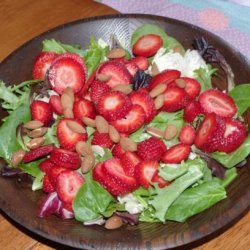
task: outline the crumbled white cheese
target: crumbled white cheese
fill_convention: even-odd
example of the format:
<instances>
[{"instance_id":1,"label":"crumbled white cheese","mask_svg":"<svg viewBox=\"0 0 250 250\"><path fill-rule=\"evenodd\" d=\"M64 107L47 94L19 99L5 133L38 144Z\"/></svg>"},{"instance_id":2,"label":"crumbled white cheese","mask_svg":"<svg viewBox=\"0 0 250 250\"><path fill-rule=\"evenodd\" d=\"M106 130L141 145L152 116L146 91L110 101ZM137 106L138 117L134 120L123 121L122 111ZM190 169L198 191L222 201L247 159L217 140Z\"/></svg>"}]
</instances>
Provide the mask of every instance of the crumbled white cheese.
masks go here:
<instances>
[{"instance_id":1,"label":"crumbled white cheese","mask_svg":"<svg viewBox=\"0 0 250 250\"><path fill-rule=\"evenodd\" d=\"M94 152L102 157L105 155L105 151L104 150L101 146L97 145L92 145L92 149Z\"/></svg>"},{"instance_id":2,"label":"crumbled white cheese","mask_svg":"<svg viewBox=\"0 0 250 250\"><path fill-rule=\"evenodd\" d=\"M197 156L198 155L192 152L191 151L188 157L190 160L194 160Z\"/></svg>"},{"instance_id":3,"label":"crumbled white cheese","mask_svg":"<svg viewBox=\"0 0 250 250\"><path fill-rule=\"evenodd\" d=\"M133 194L129 194L122 196L118 196L117 198L120 203L125 205L125 209L131 214L136 214L142 212L144 208L142 204L135 198Z\"/></svg>"},{"instance_id":4,"label":"crumbled white cheese","mask_svg":"<svg viewBox=\"0 0 250 250\"><path fill-rule=\"evenodd\" d=\"M106 222L105 221L102 217L98 218L93 220L87 221L82 224L87 225L94 225L94 224L98 225L102 225Z\"/></svg>"}]
</instances>

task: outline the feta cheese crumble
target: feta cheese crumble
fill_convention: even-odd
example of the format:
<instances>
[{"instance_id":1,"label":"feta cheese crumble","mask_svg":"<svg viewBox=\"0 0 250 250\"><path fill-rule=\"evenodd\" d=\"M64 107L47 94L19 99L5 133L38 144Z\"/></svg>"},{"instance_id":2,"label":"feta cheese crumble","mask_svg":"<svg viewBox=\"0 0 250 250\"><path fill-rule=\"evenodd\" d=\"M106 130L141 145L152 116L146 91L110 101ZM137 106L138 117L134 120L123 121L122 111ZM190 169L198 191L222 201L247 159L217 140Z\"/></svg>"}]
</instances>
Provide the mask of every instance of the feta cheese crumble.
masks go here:
<instances>
[{"instance_id":1,"label":"feta cheese crumble","mask_svg":"<svg viewBox=\"0 0 250 250\"><path fill-rule=\"evenodd\" d=\"M143 205L135 198L133 194L129 194L122 196L118 196L117 198L120 203L125 205L125 209L131 214L136 214L142 212L144 209Z\"/></svg>"}]
</instances>

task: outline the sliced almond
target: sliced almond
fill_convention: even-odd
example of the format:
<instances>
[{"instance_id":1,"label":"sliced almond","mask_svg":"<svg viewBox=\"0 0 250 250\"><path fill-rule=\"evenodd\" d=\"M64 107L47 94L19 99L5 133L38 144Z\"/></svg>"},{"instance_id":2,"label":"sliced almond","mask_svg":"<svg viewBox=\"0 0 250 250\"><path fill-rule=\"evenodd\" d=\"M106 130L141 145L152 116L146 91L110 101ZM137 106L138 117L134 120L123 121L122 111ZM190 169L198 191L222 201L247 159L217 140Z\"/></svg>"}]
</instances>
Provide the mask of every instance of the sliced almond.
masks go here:
<instances>
[{"instance_id":1,"label":"sliced almond","mask_svg":"<svg viewBox=\"0 0 250 250\"><path fill-rule=\"evenodd\" d=\"M82 118L82 120L86 126L92 127L96 127L96 123L95 120L87 117L83 117L85 118Z\"/></svg>"},{"instance_id":2,"label":"sliced almond","mask_svg":"<svg viewBox=\"0 0 250 250\"><path fill-rule=\"evenodd\" d=\"M107 57L111 59L121 58L125 56L126 52L124 49L120 48L115 48L111 50L107 53Z\"/></svg>"},{"instance_id":3,"label":"sliced almond","mask_svg":"<svg viewBox=\"0 0 250 250\"><path fill-rule=\"evenodd\" d=\"M120 135L119 133L114 126L110 125L109 126L109 136L111 140L115 143L118 143L120 140Z\"/></svg>"},{"instance_id":4,"label":"sliced almond","mask_svg":"<svg viewBox=\"0 0 250 250\"><path fill-rule=\"evenodd\" d=\"M184 79L176 79L175 82L177 86L181 88L185 88L186 87L186 83Z\"/></svg>"},{"instance_id":5,"label":"sliced almond","mask_svg":"<svg viewBox=\"0 0 250 250\"><path fill-rule=\"evenodd\" d=\"M100 81L101 82L105 82L110 80L111 79L111 75L100 73L96 75L96 79Z\"/></svg>"},{"instance_id":6,"label":"sliced almond","mask_svg":"<svg viewBox=\"0 0 250 250\"><path fill-rule=\"evenodd\" d=\"M22 160L25 154L25 151L21 149L16 151L15 151L13 155L12 156L11 160L11 164L14 168L15 167L20 163L21 163Z\"/></svg>"},{"instance_id":7,"label":"sliced almond","mask_svg":"<svg viewBox=\"0 0 250 250\"><path fill-rule=\"evenodd\" d=\"M163 94L158 95L154 100L154 103L156 110L160 109L164 105L164 101L165 99Z\"/></svg>"},{"instance_id":8,"label":"sliced almond","mask_svg":"<svg viewBox=\"0 0 250 250\"><path fill-rule=\"evenodd\" d=\"M68 94L64 92L61 96L61 104L63 108L64 109L68 108L72 109L73 107L74 99L72 99L72 97Z\"/></svg>"},{"instance_id":9,"label":"sliced almond","mask_svg":"<svg viewBox=\"0 0 250 250\"><path fill-rule=\"evenodd\" d=\"M33 130L28 133L28 136L32 138L37 138L42 136L45 135L48 129L47 127L40 127L42 128L38 128Z\"/></svg>"},{"instance_id":10,"label":"sliced almond","mask_svg":"<svg viewBox=\"0 0 250 250\"><path fill-rule=\"evenodd\" d=\"M161 129L151 126L149 127L147 127L146 130L150 135L160 138L163 138L164 136L164 131L161 130Z\"/></svg>"},{"instance_id":11,"label":"sliced almond","mask_svg":"<svg viewBox=\"0 0 250 250\"><path fill-rule=\"evenodd\" d=\"M39 137L37 138L31 139L30 141L26 143L26 146L30 149L34 149L44 144L45 140L45 138L43 137Z\"/></svg>"},{"instance_id":12,"label":"sliced almond","mask_svg":"<svg viewBox=\"0 0 250 250\"><path fill-rule=\"evenodd\" d=\"M171 124L169 124L166 128L164 132L164 137L166 140L170 140L172 139L177 135L178 129L175 125Z\"/></svg>"},{"instance_id":13,"label":"sliced almond","mask_svg":"<svg viewBox=\"0 0 250 250\"><path fill-rule=\"evenodd\" d=\"M72 88L71 87L67 87L64 91L65 94L69 95L69 96L74 103L74 92Z\"/></svg>"},{"instance_id":14,"label":"sliced almond","mask_svg":"<svg viewBox=\"0 0 250 250\"><path fill-rule=\"evenodd\" d=\"M128 93L129 95L132 91L132 89L129 85L125 84L119 84L117 85L112 88L112 91L119 91L127 95Z\"/></svg>"},{"instance_id":15,"label":"sliced almond","mask_svg":"<svg viewBox=\"0 0 250 250\"><path fill-rule=\"evenodd\" d=\"M95 159L94 155L89 155L85 157L84 158L81 163L81 169L82 173L86 173L92 169L95 164Z\"/></svg>"},{"instance_id":16,"label":"sliced almond","mask_svg":"<svg viewBox=\"0 0 250 250\"><path fill-rule=\"evenodd\" d=\"M63 110L63 114L65 118L74 118L74 116L73 112L71 108L66 108Z\"/></svg>"},{"instance_id":17,"label":"sliced almond","mask_svg":"<svg viewBox=\"0 0 250 250\"><path fill-rule=\"evenodd\" d=\"M129 138L125 137L121 137L120 140L120 144L123 150L128 151L129 151L133 152L137 150L137 145L134 141Z\"/></svg>"},{"instance_id":18,"label":"sliced almond","mask_svg":"<svg viewBox=\"0 0 250 250\"><path fill-rule=\"evenodd\" d=\"M152 66L151 71L151 75L154 76L160 73L158 66L157 67L156 63L153 63Z\"/></svg>"},{"instance_id":19,"label":"sliced almond","mask_svg":"<svg viewBox=\"0 0 250 250\"><path fill-rule=\"evenodd\" d=\"M86 131L84 127L77 122L75 121L66 121L66 123L69 129L76 133L86 133Z\"/></svg>"},{"instance_id":20,"label":"sliced almond","mask_svg":"<svg viewBox=\"0 0 250 250\"><path fill-rule=\"evenodd\" d=\"M122 218L116 215L114 215L108 219L107 220L105 224L105 228L108 229L113 230L111 229L116 229L122 226L123 224Z\"/></svg>"},{"instance_id":21,"label":"sliced almond","mask_svg":"<svg viewBox=\"0 0 250 250\"><path fill-rule=\"evenodd\" d=\"M96 128L99 133L109 133L109 124L104 117L103 117L99 115L97 115L95 119Z\"/></svg>"},{"instance_id":22,"label":"sliced almond","mask_svg":"<svg viewBox=\"0 0 250 250\"><path fill-rule=\"evenodd\" d=\"M92 148L85 142L83 141L79 141L78 143L77 141L76 148L77 153L83 156L94 155Z\"/></svg>"},{"instance_id":23,"label":"sliced almond","mask_svg":"<svg viewBox=\"0 0 250 250\"><path fill-rule=\"evenodd\" d=\"M36 120L33 120L29 121L24 124L23 125L24 128L31 129L31 130L39 128L43 126L44 124L40 121Z\"/></svg>"},{"instance_id":24,"label":"sliced almond","mask_svg":"<svg viewBox=\"0 0 250 250\"><path fill-rule=\"evenodd\" d=\"M150 91L149 95L153 98L154 98L163 93L164 93L167 88L167 84L162 83L160 84L159 84Z\"/></svg>"}]
</instances>

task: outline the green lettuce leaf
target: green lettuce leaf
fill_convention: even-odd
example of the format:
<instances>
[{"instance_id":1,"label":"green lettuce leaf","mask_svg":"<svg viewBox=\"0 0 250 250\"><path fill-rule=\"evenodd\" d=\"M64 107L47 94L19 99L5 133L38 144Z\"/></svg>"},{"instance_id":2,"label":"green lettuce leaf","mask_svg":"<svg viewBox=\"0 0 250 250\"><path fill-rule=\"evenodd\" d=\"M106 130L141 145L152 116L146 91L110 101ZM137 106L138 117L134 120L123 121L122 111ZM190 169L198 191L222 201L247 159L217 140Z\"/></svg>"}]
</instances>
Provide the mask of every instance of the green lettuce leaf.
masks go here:
<instances>
[{"instance_id":1,"label":"green lettuce leaf","mask_svg":"<svg viewBox=\"0 0 250 250\"><path fill-rule=\"evenodd\" d=\"M234 99L236 106L237 104L238 111L238 115L242 115L250 106L250 83L245 83L247 84L243 84L235 86L229 93L229 95Z\"/></svg>"},{"instance_id":2,"label":"green lettuce leaf","mask_svg":"<svg viewBox=\"0 0 250 250\"><path fill-rule=\"evenodd\" d=\"M214 180L217 180L220 185L226 188L228 185L229 187L230 182L231 184L232 182L237 176L238 175L237 170L236 168L233 168L226 170L225 175L226 176L222 179L215 177L214 176Z\"/></svg>"},{"instance_id":3,"label":"green lettuce leaf","mask_svg":"<svg viewBox=\"0 0 250 250\"><path fill-rule=\"evenodd\" d=\"M204 182L201 184L192 188L187 189L176 199L166 212L165 219L170 220L181 222L185 221L190 217L203 211L211 207L218 202L226 197L226 192L223 186L222 186L216 181L210 181L208 182Z\"/></svg>"},{"instance_id":4,"label":"green lettuce leaf","mask_svg":"<svg viewBox=\"0 0 250 250\"><path fill-rule=\"evenodd\" d=\"M30 175L35 178L41 174L42 172L39 167L39 164L44 160L39 160L35 161L27 163L21 163L18 167L24 171L26 173Z\"/></svg>"}]
</instances>

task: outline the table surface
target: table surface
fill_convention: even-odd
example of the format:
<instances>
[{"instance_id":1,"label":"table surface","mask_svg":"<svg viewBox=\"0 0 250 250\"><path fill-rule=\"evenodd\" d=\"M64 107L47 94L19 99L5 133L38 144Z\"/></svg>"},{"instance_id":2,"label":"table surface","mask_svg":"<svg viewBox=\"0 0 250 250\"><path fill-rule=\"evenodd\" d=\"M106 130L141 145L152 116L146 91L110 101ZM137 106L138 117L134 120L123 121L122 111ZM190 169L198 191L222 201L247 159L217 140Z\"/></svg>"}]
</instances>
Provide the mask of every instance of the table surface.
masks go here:
<instances>
[{"instance_id":1,"label":"table surface","mask_svg":"<svg viewBox=\"0 0 250 250\"><path fill-rule=\"evenodd\" d=\"M37 35L49 29L59 25L65 23L75 20L93 16L118 13L115 10L90 0L44 0L40 1L28 0L0 0L0 38L0 62L13 51L25 42ZM0 249L18 249L41 250L56 249L56 245L47 244L46 241L22 229L2 213L0 215ZM230 228L220 235L201 245L195 248L196 250L221 249L249 249L250 243L250 212Z\"/></svg>"}]
</instances>

